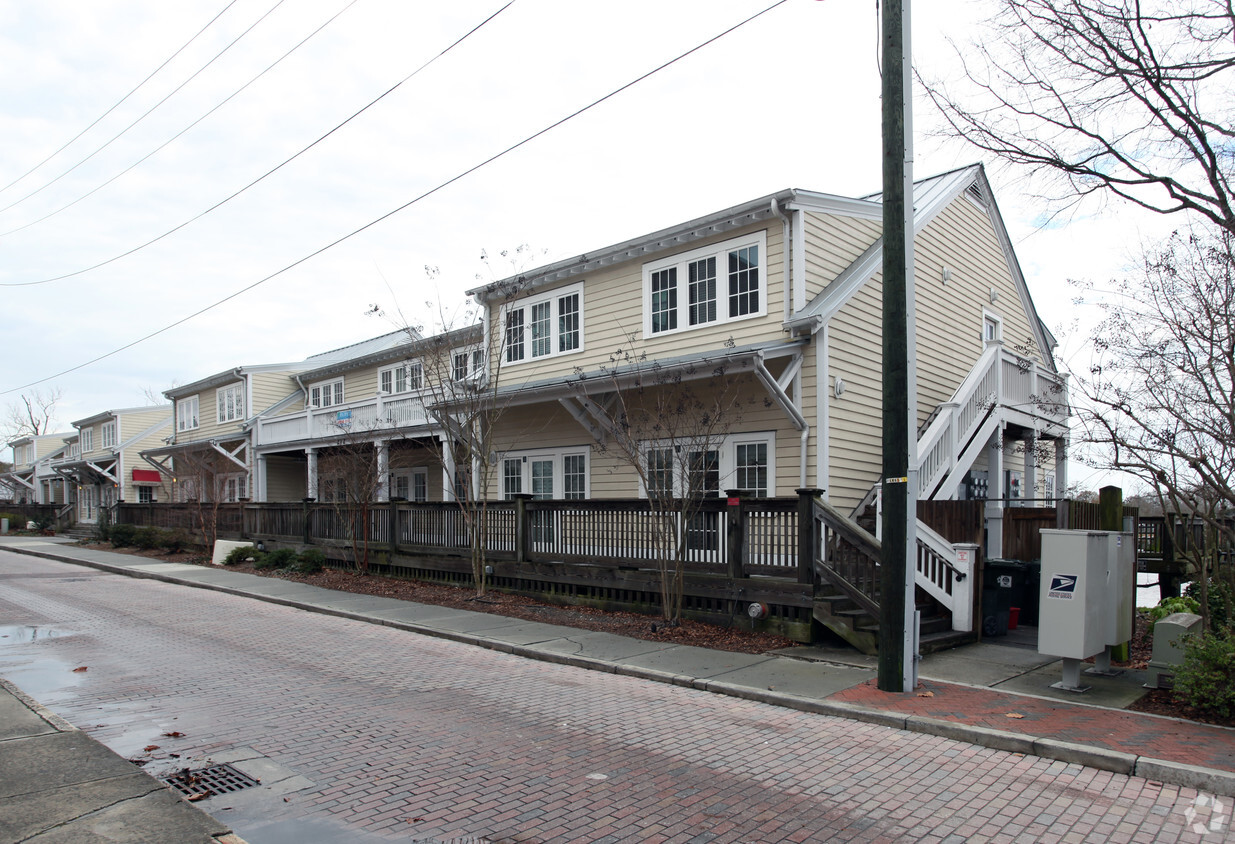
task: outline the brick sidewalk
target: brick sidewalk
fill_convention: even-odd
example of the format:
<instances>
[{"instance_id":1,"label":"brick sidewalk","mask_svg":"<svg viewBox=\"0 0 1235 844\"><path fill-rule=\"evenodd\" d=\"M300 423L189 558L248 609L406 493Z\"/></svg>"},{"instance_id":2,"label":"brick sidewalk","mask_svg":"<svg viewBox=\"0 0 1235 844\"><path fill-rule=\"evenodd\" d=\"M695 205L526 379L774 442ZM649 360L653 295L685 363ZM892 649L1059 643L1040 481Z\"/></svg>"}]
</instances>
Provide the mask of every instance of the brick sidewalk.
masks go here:
<instances>
[{"instance_id":1,"label":"brick sidewalk","mask_svg":"<svg viewBox=\"0 0 1235 844\"><path fill-rule=\"evenodd\" d=\"M891 693L879 691L872 680L833 695L828 699L906 715L915 715L992 729L1099 746L1115 751L1235 772L1235 730L1134 712L1081 705L923 679L916 693Z\"/></svg>"}]
</instances>

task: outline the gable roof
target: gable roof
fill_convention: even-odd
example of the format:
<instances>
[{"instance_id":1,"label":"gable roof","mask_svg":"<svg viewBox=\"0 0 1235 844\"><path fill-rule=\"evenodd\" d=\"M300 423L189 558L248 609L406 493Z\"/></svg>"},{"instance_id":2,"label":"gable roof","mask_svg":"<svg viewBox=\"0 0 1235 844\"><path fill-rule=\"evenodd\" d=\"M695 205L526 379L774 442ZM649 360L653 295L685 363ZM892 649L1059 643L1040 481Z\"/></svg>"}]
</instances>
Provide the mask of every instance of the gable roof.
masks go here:
<instances>
[{"instance_id":1,"label":"gable roof","mask_svg":"<svg viewBox=\"0 0 1235 844\"><path fill-rule=\"evenodd\" d=\"M1036 310L982 165L978 163L914 182L914 236L919 233L953 201L966 193L984 209L993 227L1023 308L1028 316L1038 346L1051 370L1057 372L1052 352L1056 340L1046 328ZM823 326L864 284L883 268L883 238L879 237L804 308L790 317L784 324L788 330L809 328L813 333ZM867 197L868 201L881 205L880 199Z\"/></svg>"}]
</instances>

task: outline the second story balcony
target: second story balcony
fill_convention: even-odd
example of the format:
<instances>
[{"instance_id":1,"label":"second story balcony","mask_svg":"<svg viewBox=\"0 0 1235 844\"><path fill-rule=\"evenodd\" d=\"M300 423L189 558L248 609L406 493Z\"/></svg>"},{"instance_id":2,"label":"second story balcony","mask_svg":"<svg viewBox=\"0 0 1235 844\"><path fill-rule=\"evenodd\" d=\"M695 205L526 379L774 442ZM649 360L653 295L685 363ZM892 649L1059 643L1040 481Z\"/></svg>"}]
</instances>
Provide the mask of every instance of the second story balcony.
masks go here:
<instances>
[{"instance_id":1,"label":"second story balcony","mask_svg":"<svg viewBox=\"0 0 1235 844\"><path fill-rule=\"evenodd\" d=\"M393 396L380 395L369 399L326 407L309 407L304 410L276 416L258 417L254 426L254 445L258 447L280 444L320 441L324 444L346 438L364 438L402 429L413 429L427 426L431 422L421 395L412 394Z\"/></svg>"}]
</instances>

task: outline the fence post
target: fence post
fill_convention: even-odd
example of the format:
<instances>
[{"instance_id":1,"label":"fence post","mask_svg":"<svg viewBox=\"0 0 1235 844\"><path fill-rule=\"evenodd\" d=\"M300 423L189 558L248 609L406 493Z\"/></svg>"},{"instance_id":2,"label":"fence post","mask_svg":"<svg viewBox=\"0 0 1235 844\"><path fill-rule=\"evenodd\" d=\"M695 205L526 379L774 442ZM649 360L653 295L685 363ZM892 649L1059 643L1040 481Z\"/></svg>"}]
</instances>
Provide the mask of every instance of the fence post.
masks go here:
<instances>
[{"instance_id":1,"label":"fence post","mask_svg":"<svg viewBox=\"0 0 1235 844\"><path fill-rule=\"evenodd\" d=\"M824 491L816 488L805 488L796 490L798 497L798 513L797 582L802 583L813 583L815 578L814 561L817 555L816 539L817 533L815 528L813 504L815 500Z\"/></svg>"},{"instance_id":2,"label":"fence post","mask_svg":"<svg viewBox=\"0 0 1235 844\"><path fill-rule=\"evenodd\" d=\"M745 565L746 548L745 535L745 519L746 515L741 496L742 490L731 489L726 491L726 557L728 576L734 579L746 578Z\"/></svg>"},{"instance_id":3,"label":"fence post","mask_svg":"<svg viewBox=\"0 0 1235 844\"><path fill-rule=\"evenodd\" d=\"M310 497L303 498L303 543L307 545L311 543L311 518L312 512L311 507L315 499Z\"/></svg>"},{"instance_id":4,"label":"fence post","mask_svg":"<svg viewBox=\"0 0 1235 844\"><path fill-rule=\"evenodd\" d=\"M530 534L529 515L526 504L533 496L527 493L519 493L512 496L515 503L515 546L516 562L521 563L526 562L529 556Z\"/></svg>"},{"instance_id":5,"label":"fence post","mask_svg":"<svg viewBox=\"0 0 1235 844\"><path fill-rule=\"evenodd\" d=\"M980 546L972 543L958 543L952 545L955 555L957 573L954 578L953 587L953 595L954 603L952 613L953 630L961 632L974 632L976 580L977 562Z\"/></svg>"},{"instance_id":6,"label":"fence post","mask_svg":"<svg viewBox=\"0 0 1235 844\"><path fill-rule=\"evenodd\" d=\"M389 502L389 508L390 512L389 516L390 542L392 553L397 553L399 546L399 536L398 507L400 500L392 497Z\"/></svg>"}]
</instances>

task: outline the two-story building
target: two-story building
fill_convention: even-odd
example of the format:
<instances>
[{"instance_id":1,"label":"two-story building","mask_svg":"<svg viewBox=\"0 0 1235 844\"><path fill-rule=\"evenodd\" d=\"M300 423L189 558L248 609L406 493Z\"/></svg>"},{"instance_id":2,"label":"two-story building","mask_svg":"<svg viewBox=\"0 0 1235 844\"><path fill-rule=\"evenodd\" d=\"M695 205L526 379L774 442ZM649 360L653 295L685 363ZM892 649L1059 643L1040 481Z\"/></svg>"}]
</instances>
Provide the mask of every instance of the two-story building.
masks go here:
<instances>
[{"instance_id":1,"label":"two-story building","mask_svg":"<svg viewBox=\"0 0 1235 844\"><path fill-rule=\"evenodd\" d=\"M710 490L739 489L752 496L787 496L799 488L818 488L834 507L852 512L869 501L881 468L882 280L881 199L877 196L853 198L789 189L470 291L485 306L492 389L504 408L496 448L502 461L490 495L528 492L541 497L631 497L645 495L647 483L680 483L665 474L673 447L669 421L645 434L638 466L618 445L631 430L633 404L670 420L674 404L663 397L692 383L692 402L710 402L731 421L713 428L707 455L697 462ZM970 166L917 182L914 193L915 312L920 498L958 498L974 491L983 477L989 498L1005 499L1008 479L1018 479L1024 499L1063 488L1068 409L1065 383L1052 360L1053 339L1038 317L982 167ZM1041 459L1045 443L1053 459Z\"/></svg>"},{"instance_id":2,"label":"two-story building","mask_svg":"<svg viewBox=\"0 0 1235 844\"><path fill-rule=\"evenodd\" d=\"M172 420L171 410L166 405L108 410L72 423L77 433L66 439L67 451L51 464L53 470L66 480L72 500L76 502L78 523L97 524L100 507L108 507L119 501L147 503L168 499L170 492L169 478L149 469L140 456L141 451L161 442L171 428Z\"/></svg>"},{"instance_id":3,"label":"two-story building","mask_svg":"<svg viewBox=\"0 0 1235 844\"><path fill-rule=\"evenodd\" d=\"M65 438L71 435L64 433L23 436L8 443L12 450L11 469L0 477L8 486L12 500L19 503L62 504L67 502L65 480L51 468L52 461L62 457L68 447Z\"/></svg>"}]
</instances>

